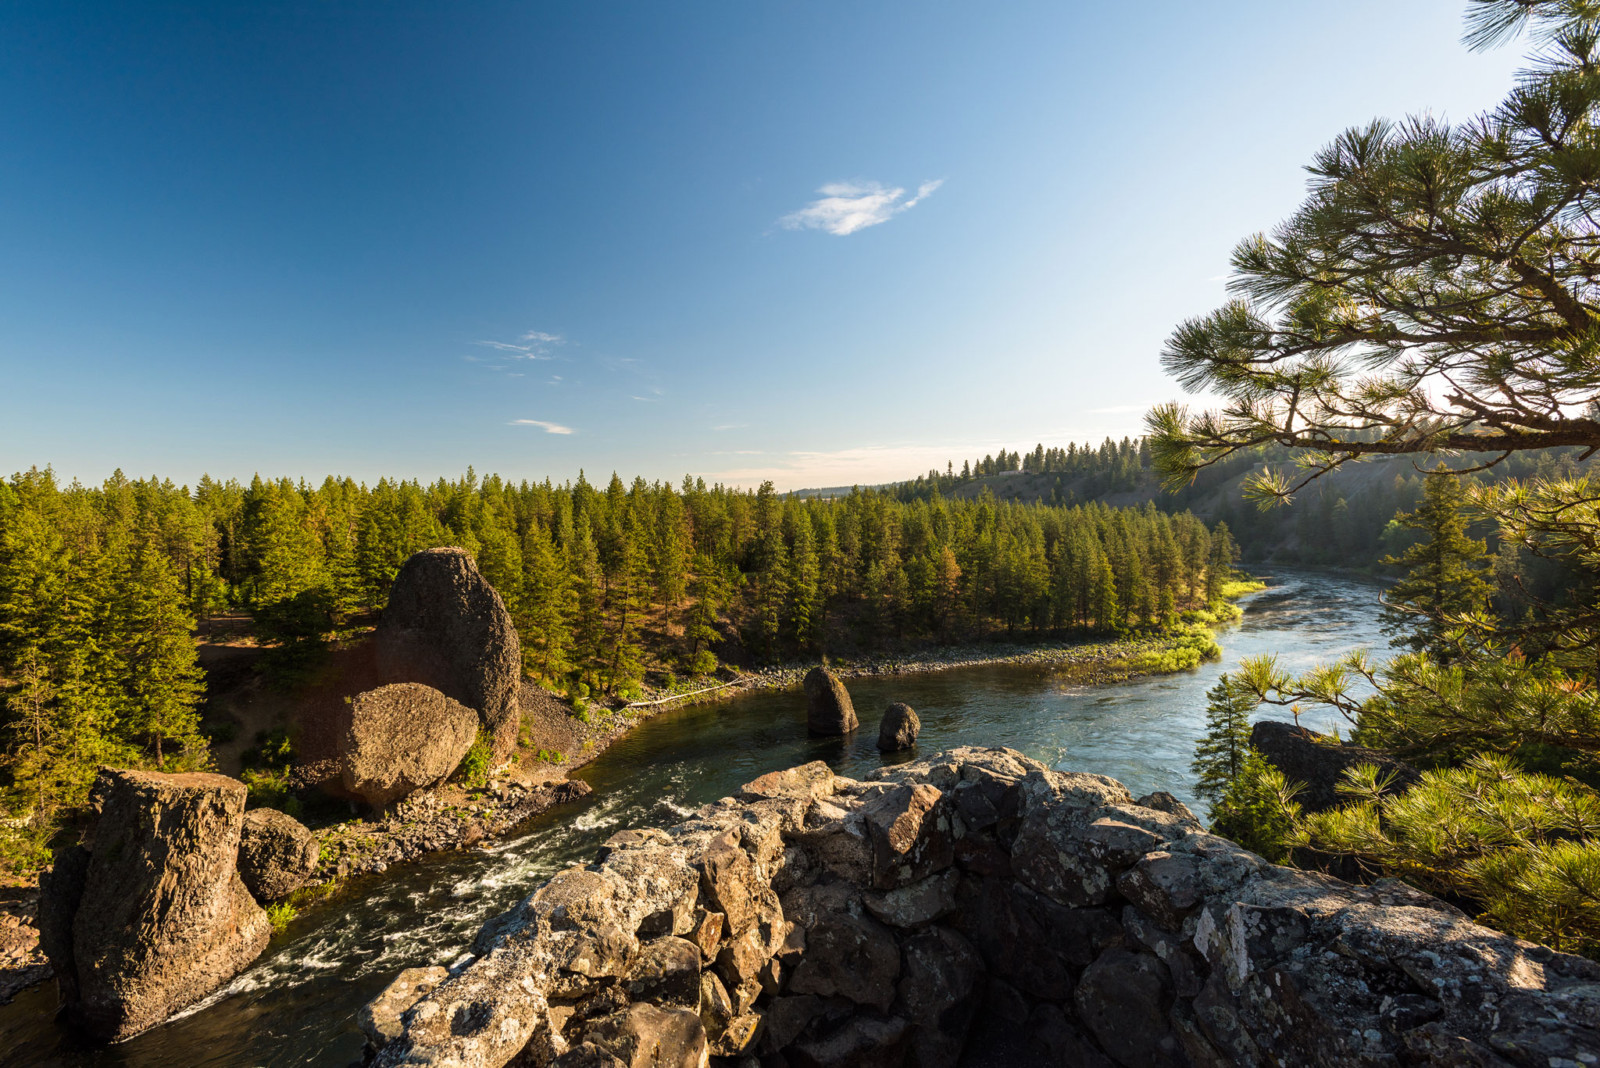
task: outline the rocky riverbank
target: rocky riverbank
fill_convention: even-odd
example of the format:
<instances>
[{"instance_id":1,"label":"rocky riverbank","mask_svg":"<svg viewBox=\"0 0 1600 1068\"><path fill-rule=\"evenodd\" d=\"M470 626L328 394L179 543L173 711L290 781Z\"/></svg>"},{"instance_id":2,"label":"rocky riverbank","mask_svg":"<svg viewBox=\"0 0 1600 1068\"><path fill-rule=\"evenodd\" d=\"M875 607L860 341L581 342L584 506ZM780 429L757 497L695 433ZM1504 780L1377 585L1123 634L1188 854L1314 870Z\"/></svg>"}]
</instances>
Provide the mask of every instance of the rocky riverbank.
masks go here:
<instances>
[{"instance_id":1,"label":"rocky riverbank","mask_svg":"<svg viewBox=\"0 0 1600 1068\"><path fill-rule=\"evenodd\" d=\"M20 885L0 888L0 1005L9 1002L19 991L50 978L53 974L40 946L37 913L39 894L36 886Z\"/></svg>"},{"instance_id":2,"label":"rocky riverbank","mask_svg":"<svg viewBox=\"0 0 1600 1068\"><path fill-rule=\"evenodd\" d=\"M385 871L389 866L433 852L468 847L503 834L550 807L587 796L590 787L580 779L559 778L589 762L640 723L662 712L754 692L799 689L811 664L792 664L759 669L720 683L704 679L679 695L666 691L649 692L643 701L610 707L600 701L588 704L581 715L553 694L525 681L521 699L529 733L560 749L565 762L558 766L507 765L482 791L439 790L417 793L377 820L352 820L317 832L322 854L312 887L344 877ZM845 679L904 675L994 665L1040 666L1056 670L1075 685L1100 685L1161 672L1160 660L1180 644L1180 635L1104 642L1007 643L945 648L902 657L883 656L829 664L832 673Z\"/></svg>"},{"instance_id":3,"label":"rocky riverbank","mask_svg":"<svg viewBox=\"0 0 1600 1068\"><path fill-rule=\"evenodd\" d=\"M406 971L360 1015L376 1065L583 1068L618 1064L705 1065L708 1055L794 1068L1063 1064L1124 1068L1286 1064L1540 1067L1600 1063L1593 1005L1600 965L1480 927L1450 905L1390 880L1367 887L1273 865L1204 829L1167 793L1135 798L1112 778L1053 770L1012 750L962 748L851 780L818 763L764 775L673 828L617 832L590 863L566 868L480 931L465 962Z\"/></svg>"}]
</instances>

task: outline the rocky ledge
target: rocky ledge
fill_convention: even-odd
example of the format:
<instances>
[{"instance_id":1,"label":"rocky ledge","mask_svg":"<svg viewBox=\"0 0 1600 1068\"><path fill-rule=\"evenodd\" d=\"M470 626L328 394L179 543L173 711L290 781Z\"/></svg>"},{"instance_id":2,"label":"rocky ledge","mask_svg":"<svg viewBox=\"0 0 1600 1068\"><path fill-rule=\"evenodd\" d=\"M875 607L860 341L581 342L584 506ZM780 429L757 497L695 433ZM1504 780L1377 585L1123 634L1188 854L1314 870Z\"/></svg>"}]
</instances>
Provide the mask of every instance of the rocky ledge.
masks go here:
<instances>
[{"instance_id":1,"label":"rocky ledge","mask_svg":"<svg viewBox=\"0 0 1600 1068\"><path fill-rule=\"evenodd\" d=\"M1448 905L1396 883L1357 887L1323 875L1282 868L1208 833L1170 794L1135 799L1115 780L1054 771L1011 750L965 748L849 781L819 763L766 775L672 829L625 831L611 838L593 864L565 869L478 933L470 960L454 969L409 969L361 1014L376 1064L487 1068L511 1063L565 1068L724 1063L778 1068L1045 1063L1084 1065L1578 1065L1600 1060L1600 966L1477 926Z\"/></svg>"}]
</instances>

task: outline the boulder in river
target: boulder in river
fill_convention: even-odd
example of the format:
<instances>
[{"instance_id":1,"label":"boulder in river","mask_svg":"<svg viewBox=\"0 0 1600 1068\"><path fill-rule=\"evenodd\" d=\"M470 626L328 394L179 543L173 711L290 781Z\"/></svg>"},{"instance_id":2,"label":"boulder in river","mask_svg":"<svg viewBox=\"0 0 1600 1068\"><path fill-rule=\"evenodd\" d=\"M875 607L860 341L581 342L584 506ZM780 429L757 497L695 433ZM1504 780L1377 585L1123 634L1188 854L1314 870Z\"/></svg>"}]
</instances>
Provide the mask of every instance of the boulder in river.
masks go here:
<instances>
[{"instance_id":1,"label":"boulder in river","mask_svg":"<svg viewBox=\"0 0 1600 1068\"><path fill-rule=\"evenodd\" d=\"M475 739L479 721L473 710L431 687L416 683L397 683L351 697L338 746L341 778L344 791L378 807L400 800L416 790L442 782L456 769Z\"/></svg>"},{"instance_id":2,"label":"boulder in river","mask_svg":"<svg viewBox=\"0 0 1600 1068\"><path fill-rule=\"evenodd\" d=\"M320 850L316 837L302 824L282 811L263 808L249 811L244 816L238 856L238 870L247 888L258 901L267 902L282 899L301 887L314 871Z\"/></svg>"},{"instance_id":3,"label":"boulder in river","mask_svg":"<svg viewBox=\"0 0 1600 1068\"><path fill-rule=\"evenodd\" d=\"M910 706L900 701L889 705L881 719L877 748L885 753L909 749L915 746L920 729L920 719Z\"/></svg>"},{"instance_id":4,"label":"boulder in river","mask_svg":"<svg viewBox=\"0 0 1600 1068\"><path fill-rule=\"evenodd\" d=\"M843 735L854 731L859 725L849 694L842 682L835 674L824 667L820 666L811 669L804 678L803 687L807 699L808 727L812 733L820 735Z\"/></svg>"},{"instance_id":5,"label":"boulder in river","mask_svg":"<svg viewBox=\"0 0 1600 1068\"><path fill-rule=\"evenodd\" d=\"M1284 722L1265 720L1256 723L1252 729L1250 743L1270 763L1282 771L1289 781L1303 783L1305 788L1296 796L1305 811L1315 812L1333 808L1347 800L1337 792L1344 770L1363 764L1376 764L1383 773L1395 776L1394 790L1404 790L1419 781L1419 771L1382 751L1354 745L1343 744L1336 738Z\"/></svg>"},{"instance_id":6,"label":"boulder in river","mask_svg":"<svg viewBox=\"0 0 1600 1068\"><path fill-rule=\"evenodd\" d=\"M121 1041L160 1023L172 1014L212 993L252 962L267 945L271 925L235 870L247 789L241 782L214 774L170 774L102 769L92 793L101 808L87 849L66 852L42 887L42 940L56 972L64 1009L70 1019L98 1041Z\"/></svg>"},{"instance_id":7,"label":"boulder in river","mask_svg":"<svg viewBox=\"0 0 1600 1068\"><path fill-rule=\"evenodd\" d=\"M516 747L520 723L518 695L521 679L521 658L518 634L499 594L482 576L467 552L458 548L434 548L412 555L396 576L376 634L379 663L386 681L423 683L475 710L485 729L491 732L495 761L504 760Z\"/></svg>"}]
</instances>

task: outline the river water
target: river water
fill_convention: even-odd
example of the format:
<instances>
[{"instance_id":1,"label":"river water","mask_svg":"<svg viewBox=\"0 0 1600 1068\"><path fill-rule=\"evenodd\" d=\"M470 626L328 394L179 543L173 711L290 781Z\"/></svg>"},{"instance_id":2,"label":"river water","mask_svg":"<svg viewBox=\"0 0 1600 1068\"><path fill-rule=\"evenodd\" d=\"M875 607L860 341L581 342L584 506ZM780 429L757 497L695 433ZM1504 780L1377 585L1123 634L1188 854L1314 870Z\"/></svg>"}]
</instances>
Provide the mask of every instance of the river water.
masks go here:
<instances>
[{"instance_id":1,"label":"river water","mask_svg":"<svg viewBox=\"0 0 1600 1068\"><path fill-rule=\"evenodd\" d=\"M957 745L1005 745L1063 769L1103 773L1122 780L1135 795L1164 788L1194 806L1189 762L1204 721L1205 691L1241 657L1272 653L1292 672L1361 646L1381 651L1376 585L1330 574L1284 570L1268 576L1272 587L1247 598L1243 620L1219 632L1224 659L1191 672L1095 687L1071 686L1048 667L997 666L847 682L864 727L847 739L816 739L806 735L804 701L798 692L750 694L722 703L666 713L644 723L576 774L596 788L592 797L533 819L514 836L477 851L441 854L352 881L336 897L305 909L253 967L198 1009L114 1048L83 1048L53 1022L54 984L35 987L0 1009L0 1064L64 1068L329 1065L341 1068L359 1060L363 1040L355 1022L355 1012L403 968L459 958L482 921L510 907L538 882L573 860L587 860L606 837L623 826L669 825L763 772L822 758L842 774L859 776L882 763L875 748L877 716L891 700L911 703L923 721L916 757Z\"/></svg>"}]
</instances>

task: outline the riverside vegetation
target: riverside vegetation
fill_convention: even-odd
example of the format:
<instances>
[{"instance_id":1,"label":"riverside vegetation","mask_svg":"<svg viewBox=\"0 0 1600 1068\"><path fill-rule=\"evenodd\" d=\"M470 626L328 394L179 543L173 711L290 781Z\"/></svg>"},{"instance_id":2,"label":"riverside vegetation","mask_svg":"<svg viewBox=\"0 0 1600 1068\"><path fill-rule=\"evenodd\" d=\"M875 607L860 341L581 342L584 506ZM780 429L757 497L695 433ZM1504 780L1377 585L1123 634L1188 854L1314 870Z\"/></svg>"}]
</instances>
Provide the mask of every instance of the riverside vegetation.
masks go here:
<instances>
[{"instance_id":1,"label":"riverside vegetation","mask_svg":"<svg viewBox=\"0 0 1600 1068\"><path fill-rule=\"evenodd\" d=\"M48 862L51 838L82 806L98 766L196 770L212 764L203 709L193 621L221 613L245 613L270 677L288 686L312 672L331 646L371 628L399 568L415 552L439 545L465 548L503 599L519 634L524 672L583 705L590 698L632 699L647 679L665 689L729 663L744 666L829 654L850 657L1001 640L1014 643L1113 635L1141 638L1129 653L1130 671L1173 670L1216 652L1203 627L1224 610L1236 552L1230 534L1188 515L1090 505L1055 507L977 500L904 502L870 490L834 500L806 500L685 481L680 489L664 483L515 483L473 475L432 484L384 480L372 487L330 477L318 485L257 478L247 485L204 478L193 488L115 474L101 486L60 485L50 471L34 469L0 483L0 680L4 685L4 753L0 781L8 819L0 827L0 862L21 876ZM260 794L282 777L289 741L279 735L256 746ZM1150 650L1150 634L1172 639Z\"/></svg>"},{"instance_id":2,"label":"riverside vegetation","mask_svg":"<svg viewBox=\"0 0 1600 1068\"><path fill-rule=\"evenodd\" d=\"M1537 47L1511 93L1495 111L1456 127L1428 117L1350 129L1315 158L1308 201L1275 232L1246 239L1234 253L1233 301L1173 333L1163 360L1184 385L1225 397L1221 412L1165 406L1150 414L1152 463L1176 483L1266 445L1293 453L1298 467L1257 472L1244 488L1269 507L1365 461L1431 456L1418 502L1397 520L1419 540L1389 561L1403 577L1388 593L1388 628L1400 653L1386 663L1363 653L1294 677L1269 657L1246 662L1212 692L1211 729L1196 762L1218 829L1267 854L1369 875L1393 875L1469 908L1493 925L1561 949L1600 954L1600 487L1584 472L1554 467L1549 458L1600 452L1600 240L1595 227L1600 166L1600 13L1577 0L1477 0L1468 7L1468 43L1484 47L1525 31ZM1319 800L1251 747L1267 737L1248 717L1261 703L1334 710L1371 757L1350 763L1340 739L1298 737L1303 756L1342 770L1336 796ZM1477 467L1519 464L1535 477L1474 481ZM1546 577L1530 583L1517 562L1529 561ZM1480 530L1501 546L1492 557Z\"/></svg>"}]
</instances>

